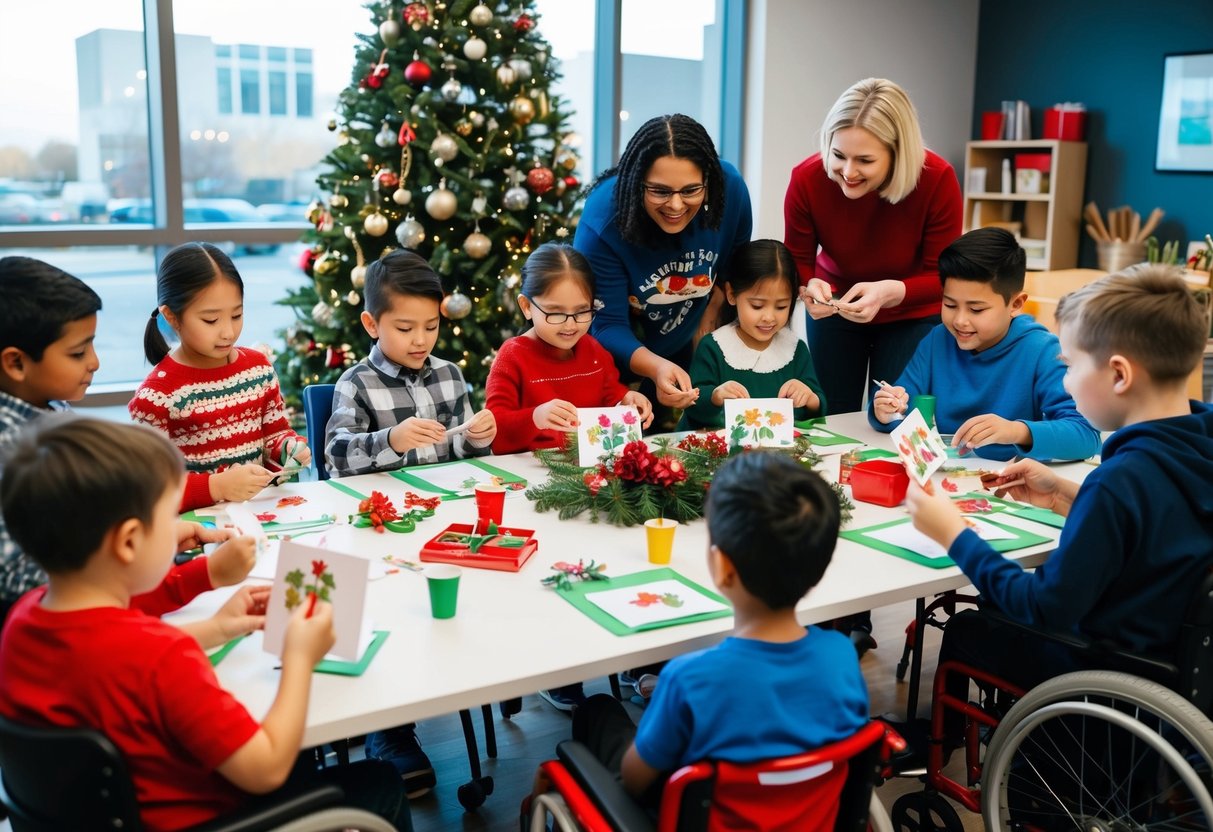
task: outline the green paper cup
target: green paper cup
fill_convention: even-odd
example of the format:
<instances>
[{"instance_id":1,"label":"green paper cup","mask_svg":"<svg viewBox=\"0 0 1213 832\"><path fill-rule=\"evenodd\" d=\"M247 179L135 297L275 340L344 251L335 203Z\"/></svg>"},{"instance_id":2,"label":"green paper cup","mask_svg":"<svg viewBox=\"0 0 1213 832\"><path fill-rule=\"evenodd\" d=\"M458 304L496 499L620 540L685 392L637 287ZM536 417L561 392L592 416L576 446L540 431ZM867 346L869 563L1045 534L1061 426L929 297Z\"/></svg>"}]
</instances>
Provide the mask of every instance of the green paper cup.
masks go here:
<instances>
[{"instance_id":1,"label":"green paper cup","mask_svg":"<svg viewBox=\"0 0 1213 832\"><path fill-rule=\"evenodd\" d=\"M430 598L432 614L435 619L449 619L455 616L459 583L461 572L459 567L447 564L436 564L425 567L423 573L427 580Z\"/></svg>"},{"instance_id":2,"label":"green paper cup","mask_svg":"<svg viewBox=\"0 0 1213 832\"><path fill-rule=\"evenodd\" d=\"M935 424L936 397L933 395L924 394L914 396L909 400L908 407L908 411L919 410L928 426L932 428Z\"/></svg>"},{"instance_id":3,"label":"green paper cup","mask_svg":"<svg viewBox=\"0 0 1213 832\"><path fill-rule=\"evenodd\" d=\"M645 521L648 556L649 562L655 564L669 564L671 560L674 535L677 523L671 519L657 518Z\"/></svg>"}]
</instances>

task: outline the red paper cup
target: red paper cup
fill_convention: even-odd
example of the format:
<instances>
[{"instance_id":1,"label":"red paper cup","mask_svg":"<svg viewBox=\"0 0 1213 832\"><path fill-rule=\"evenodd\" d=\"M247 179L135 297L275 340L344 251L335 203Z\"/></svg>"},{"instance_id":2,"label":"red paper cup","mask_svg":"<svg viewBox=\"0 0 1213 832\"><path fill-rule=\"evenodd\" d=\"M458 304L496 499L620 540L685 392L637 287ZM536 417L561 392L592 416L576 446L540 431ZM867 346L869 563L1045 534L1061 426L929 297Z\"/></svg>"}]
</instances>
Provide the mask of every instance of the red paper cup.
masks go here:
<instances>
[{"instance_id":1,"label":"red paper cup","mask_svg":"<svg viewBox=\"0 0 1213 832\"><path fill-rule=\"evenodd\" d=\"M483 526L486 530L489 522L496 523L498 526L502 525L505 494L506 489L500 485L482 483L475 486L474 495L478 518L477 525L478 530Z\"/></svg>"},{"instance_id":2,"label":"red paper cup","mask_svg":"<svg viewBox=\"0 0 1213 832\"><path fill-rule=\"evenodd\" d=\"M982 121L981 136L983 140L998 140L1002 138L1004 116L1002 112L983 112L982 117Z\"/></svg>"}]
</instances>

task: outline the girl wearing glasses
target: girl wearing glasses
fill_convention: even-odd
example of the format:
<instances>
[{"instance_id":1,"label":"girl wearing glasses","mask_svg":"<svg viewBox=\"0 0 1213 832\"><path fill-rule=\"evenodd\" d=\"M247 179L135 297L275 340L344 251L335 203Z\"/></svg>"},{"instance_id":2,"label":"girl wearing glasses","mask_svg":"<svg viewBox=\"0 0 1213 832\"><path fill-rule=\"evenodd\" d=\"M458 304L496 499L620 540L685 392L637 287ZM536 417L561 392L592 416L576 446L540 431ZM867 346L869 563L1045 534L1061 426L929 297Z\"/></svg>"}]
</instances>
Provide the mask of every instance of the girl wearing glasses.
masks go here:
<instances>
[{"instance_id":1,"label":"girl wearing glasses","mask_svg":"<svg viewBox=\"0 0 1213 832\"><path fill-rule=\"evenodd\" d=\"M496 417L498 428L492 450L499 454L554 447L563 444L564 434L577 429L576 408L630 405L637 407L645 428L653 419L649 399L621 384L612 356L588 333L595 316L594 279L586 259L570 245L547 243L534 250L523 265L519 307L533 327L504 343L494 360L486 384L486 406Z\"/></svg>"},{"instance_id":2,"label":"girl wearing glasses","mask_svg":"<svg viewBox=\"0 0 1213 832\"><path fill-rule=\"evenodd\" d=\"M962 200L955 171L947 161L925 148L913 104L898 85L883 79L865 79L844 92L827 115L821 133L821 150L794 168L785 200L785 242L798 263L802 297L808 310L808 342L813 355L831 359L819 362L821 382L833 413L858 411L870 379L897 378L920 341L940 319L941 287L937 264L938 254L961 234Z\"/></svg>"},{"instance_id":3,"label":"girl wearing glasses","mask_svg":"<svg viewBox=\"0 0 1213 832\"><path fill-rule=\"evenodd\" d=\"M686 115L668 115L646 121L628 143L617 166L602 173L588 196L573 243L591 264L603 306L591 329L625 374L645 379L642 388L668 407L687 408L700 396L687 373L696 336L715 330L724 295L715 286L719 272L736 246L749 240L752 228L750 196L736 168L720 160L704 127Z\"/></svg>"}]
</instances>

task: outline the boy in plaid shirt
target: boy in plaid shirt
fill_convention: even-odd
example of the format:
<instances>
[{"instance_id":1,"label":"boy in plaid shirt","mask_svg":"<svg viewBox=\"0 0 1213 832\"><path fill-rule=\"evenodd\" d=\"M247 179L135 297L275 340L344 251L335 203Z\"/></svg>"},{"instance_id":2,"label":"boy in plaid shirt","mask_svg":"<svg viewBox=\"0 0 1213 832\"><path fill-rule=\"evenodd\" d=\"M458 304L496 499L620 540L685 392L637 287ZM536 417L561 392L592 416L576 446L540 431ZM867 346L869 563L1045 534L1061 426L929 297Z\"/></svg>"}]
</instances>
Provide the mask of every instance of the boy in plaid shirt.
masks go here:
<instances>
[{"instance_id":1,"label":"boy in plaid shirt","mask_svg":"<svg viewBox=\"0 0 1213 832\"><path fill-rule=\"evenodd\" d=\"M348 476L488 454L497 430L493 414L487 409L473 413L466 383L457 365L430 354L437 340L441 302L444 295L441 282L425 260L410 250L397 250L367 267L365 294L366 308L360 318L367 332L377 341L367 359L348 369L336 383L333 412L326 429L325 450L328 466L335 476Z\"/></svg>"}]
</instances>

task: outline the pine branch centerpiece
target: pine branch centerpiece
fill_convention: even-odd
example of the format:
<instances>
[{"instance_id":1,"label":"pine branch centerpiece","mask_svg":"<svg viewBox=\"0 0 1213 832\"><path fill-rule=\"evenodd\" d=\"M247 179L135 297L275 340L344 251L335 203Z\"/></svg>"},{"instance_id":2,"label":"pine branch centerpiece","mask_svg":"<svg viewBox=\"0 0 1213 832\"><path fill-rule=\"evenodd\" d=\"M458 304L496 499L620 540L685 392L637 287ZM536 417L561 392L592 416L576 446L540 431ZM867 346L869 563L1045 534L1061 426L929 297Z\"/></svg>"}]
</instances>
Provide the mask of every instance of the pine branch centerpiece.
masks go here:
<instances>
[{"instance_id":1,"label":"pine branch centerpiece","mask_svg":"<svg viewBox=\"0 0 1213 832\"><path fill-rule=\"evenodd\" d=\"M676 444L666 438L654 439L652 448L643 440L628 443L607 457L596 467L585 468L578 465L578 452L574 438L564 449L540 450L534 454L549 471L548 481L527 489L526 495L540 512L557 511L560 519L568 519L588 512L592 523L602 518L616 526L634 526L656 517L670 518L684 524L703 516L705 500L713 475L732 453L789 453L802 464L813 469L822 460L805 437L798 438L791 448L732 450L720 434L689 434ZM840 503L844 523L848 521L854 507L839 486L833 485Z\"/></svg>"}]
</instances>

